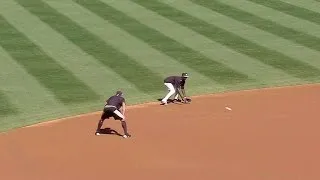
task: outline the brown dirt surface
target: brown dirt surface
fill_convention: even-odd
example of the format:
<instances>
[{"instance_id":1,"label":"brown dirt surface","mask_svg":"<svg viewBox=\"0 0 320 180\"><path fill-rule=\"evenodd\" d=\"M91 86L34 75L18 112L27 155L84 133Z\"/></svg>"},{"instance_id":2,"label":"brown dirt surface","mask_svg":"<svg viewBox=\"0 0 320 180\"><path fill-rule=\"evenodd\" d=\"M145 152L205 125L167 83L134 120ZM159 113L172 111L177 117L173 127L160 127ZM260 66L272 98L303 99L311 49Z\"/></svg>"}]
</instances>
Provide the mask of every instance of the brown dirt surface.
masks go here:
<instances>
[{"instance_id":1,"label":"brown dirt surface","mask_svg":"<svg viewBox=\"0 0 320 180\"><path fill-rule=\"evenodd\" d=\"M110 179L117 180L128 179L151 180L193 180L197 179L242 180L320 180L320 133L319 129L320 125L319 111L320 103L320 84L303 86L235 92L206 96L193 97L191 104L148 105L140 108L134 107L129 108L127 112L128 127L132 135L132 139L124 139L120 136L108 134L97 136L93 135L101 113L95 113L76 117L32 127L16 129L0 135L0 175L3 180L82 180ZM106 120L104 126L122 133L122 129L119 121Z\"/></svg>"}]
</instances>

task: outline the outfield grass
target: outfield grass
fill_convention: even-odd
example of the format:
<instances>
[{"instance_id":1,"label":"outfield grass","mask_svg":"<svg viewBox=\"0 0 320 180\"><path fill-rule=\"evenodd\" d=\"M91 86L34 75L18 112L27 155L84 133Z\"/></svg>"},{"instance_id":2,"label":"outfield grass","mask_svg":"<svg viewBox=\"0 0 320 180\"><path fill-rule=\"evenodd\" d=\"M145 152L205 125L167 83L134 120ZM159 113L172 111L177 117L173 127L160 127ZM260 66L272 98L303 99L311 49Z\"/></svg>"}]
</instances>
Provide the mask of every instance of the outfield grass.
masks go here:
<instances>
[{"instance_id":1,"label":"outfield grass","mask_svg":"<svg viewBox=\"0 0 320 180\"><path fill-rule=\"evenodd\" d=\"M190 95L256 88L320 82L320 2L312 0L301 1L297 0L177 0L173 1L163 0L54 0L9 0L0 2L0 132L46 120L100 110L104 100L119 88L123 90L129 104L141 103L163 97L166 91L162 83L166 76L187 72L192 76L187 83L189 96Z\"/></svg>"}]
</instances>

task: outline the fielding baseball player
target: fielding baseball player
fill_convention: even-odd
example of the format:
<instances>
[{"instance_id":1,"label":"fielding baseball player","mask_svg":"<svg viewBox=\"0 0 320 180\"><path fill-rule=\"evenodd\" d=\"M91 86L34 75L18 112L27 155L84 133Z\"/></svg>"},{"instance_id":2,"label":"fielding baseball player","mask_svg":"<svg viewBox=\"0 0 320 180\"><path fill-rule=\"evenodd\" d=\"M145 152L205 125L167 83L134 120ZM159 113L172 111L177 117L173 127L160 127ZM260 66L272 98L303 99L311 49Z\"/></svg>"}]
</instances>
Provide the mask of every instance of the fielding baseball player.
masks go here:
<instances>
[{"instance_id":1,"label":"fielding baseball player","mask_svg":"<svg viewBox=\"0 0 320 180\"><path fill-rule=\"evenodd\" d=\"M123 94L121 91L117 91L116 94L107 99L100 119L98 125L95 135L100 135L100 131L102 126L105 119L110 119L108 118L112 117L116 120L120 120L124 131L124 133L123 137L126 138L131 137L131 136L127 131L127 126L124 115L126 106L125 103L125 99L123 98Z\"/></svg>"},{"instance_id":2,"label":"fielding baseball player","mask_svg":"<svg viewBox=\"0 0 320 180\"><path fill-rule=\"evenodd\" d=\"M167 94L161 101L162 106L163 105L167 105L167 102L169 98L173 95L174 95L174 100L177 101L180 94L181 99L186 103L187 103L187 99L185 91L185 83L187 78L189 77L187 73L182 73L182 75L180 76L170 76L164 79L164 85L167 87L169 92ZM181 94L182 91L182 96Z\"/></svg>"}]
</instances>

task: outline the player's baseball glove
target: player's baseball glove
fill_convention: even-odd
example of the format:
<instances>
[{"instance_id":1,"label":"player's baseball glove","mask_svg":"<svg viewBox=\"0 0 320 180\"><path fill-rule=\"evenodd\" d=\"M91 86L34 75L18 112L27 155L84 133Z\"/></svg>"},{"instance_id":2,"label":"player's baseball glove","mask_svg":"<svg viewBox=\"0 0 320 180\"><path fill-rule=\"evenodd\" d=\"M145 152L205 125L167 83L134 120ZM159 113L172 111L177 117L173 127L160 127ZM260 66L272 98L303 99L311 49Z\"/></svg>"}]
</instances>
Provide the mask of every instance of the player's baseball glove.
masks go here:
<instances>
[{"instance_id":1,"label":"player's baseball glove","mask_svg":"<svg viewBox=\"0 0 320 180\"><path fill-rule=\"evenodd\" d=\"M191 98L185 98L185 102L183 103L191 103Z\"/></svg>"}]
</instances>

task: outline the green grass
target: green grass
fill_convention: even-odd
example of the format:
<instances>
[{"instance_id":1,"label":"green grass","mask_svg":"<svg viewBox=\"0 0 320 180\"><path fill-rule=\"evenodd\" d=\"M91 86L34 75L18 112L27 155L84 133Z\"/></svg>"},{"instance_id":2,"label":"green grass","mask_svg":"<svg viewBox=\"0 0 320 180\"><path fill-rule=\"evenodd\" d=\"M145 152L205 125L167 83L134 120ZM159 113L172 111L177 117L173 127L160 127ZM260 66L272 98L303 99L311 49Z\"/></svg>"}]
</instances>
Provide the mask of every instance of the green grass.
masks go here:
<instances>
[{"instance_id":1,"label":"green grass","mask_svg":"<svg viewBox=\"0 0 320 180\"><path fill-rule=\"evenodd\" d=\"M0 108L0 117L2 117L10 115L18 114L17 108L15 107L14 106L14 105L10 103L9 99L5 96L4 92L1 92L0 90L0 103L1 101ZM2 123L1 120L0 122Z\"/></svg>"},{"instance_id":2,"label":"green grass","mask_svg":"<svg viewBox=\"0 0 320 180\"><path fill-rule=\"evenodd\" d=\"M51 90L61 102L68 104L69 103L76 103L93 100L97 99L98 97L89 87L84 84L71 73L63 68L58 64L50 57L45 54L40 48L35 45L21 33L12 26L0 15L0 33L1 38L0 45L20 64L31 74L47 88Z\"/></svg>"},{"instance_id":3,"label":"green grass","mask_svg":"<svg viewBox=\"0 0 320 180\"><path fill-rule=\"evenodd\" d=\"M9 0L0 2L0 110L0 132L47 120L100 110L104 100L119 88L123 90L129 104L133 104L152 101L165 95L166 90L162 82L166 76L179 74L185 71L190 73L191 77L187 83L188 94L193 95L256 88L320 82L320 20L320 13L311 1L300 2L294 0L287 2L273 0L269 1L252 0L248 1L238 0L178 0L174 1L126 0L120 1L98 0Z\"/></svg>"},{"instance_id":4,"label":"green grass","mask_svg":"<svg viewBox=\"0 0 320 180\"><path fill-rule=\"evenodd\" d=\"M151 83L153 81L162 81L161 77L154 73L152 70L148 69L141 64L137 63L126 55L120 52L116 49L104 42L96 36L92 34L85 29L81 27L74 22L68 18L62 15L54 9L42 2L38 0L33 0L27 1L21 0L17 0L20 4L33 14L41 19L45 23L57 31L62 34L72 42L78 46L84 51L91 55L101 62L115 71L124 78L128 80L133 84L140 90L146 93L151 92L159 91L159 84ZM134 69L134 75L132 70L130 69Z\"/></svg>"},{"instance_id":5,"label":"green grass","mask_svg":"<svg viewBox=\"0 0 320 180\"><path fill-rule=\"evenodd\" d=\"M319 70L300 61L290 58L279 53L263 47L258 44L253 43L240 37L235 34L231 33L216 26L210 25L185 13L159 2L153 1L137 0L133 0L150 9L171 20L181 24L217 42L248 56L255 58L260 61L264 63L279 69L299 78L308 80L310 78L319 77L320 73L320 70ZM220 10L218 5L220 4L215 4L213 0L209 6L210 8L214 8L214 10ZM205 0L200 1L196 0L195 2L202 2L202 5L208 5L207 1ZM225 11L225 7L219 7L224 10L223 12L234 12L231 10Z\"/></svg>"},{"instance_id":6,"label":"green grass","mask_svg":"<svg viewBox=\"0 0 320 180\"><path fill-rule=\"evenodd\" d=\"M266 1L262 0L249 0L263 5L277 10L291 15L303 19L319 24L320 24L320 13L314 12L307 9L290 4L282 1L274 0L270 0Z\"/></svg>"},{"instance_id":7,"label":"green grass","mask_svg":"<svg viewBox=\"0 0 320 180\"><path fill-rule=\"evenodd\" d=\"M315 37L296 30L285 27L280 24L275 23L256 16L247 12L243 11L240 10L235 7L230 6L226 4L223 4L223 1L219 2L219 0L214 0L209 2L208 4L206 0L201 0L199 1L193 0L194 2L207 7L213 10L230 17L242 22L246 23L250 25L271 33L289 40L294 41L302 45L319 51L320 49L320 38ZM264 1L262 2L266 2L268 1Z\"/></svg>"},{"instance_id":8,"label":"green grass","mask_svg":"<svg viewBox=\"0 0 320 180\"><path fill-rule=\"evenodd\" d=\"M88 9L102 18L112 23L144 41L149 44L154 48L168 55L175 59L181 63L186 65L198 71L204 75L212 79L221 84L229 84L249 81L248 76L233 70L234 69L229 68L218 62L209 60L208 58L202 55L198 52L191 49L155 31L134 19L119 11L97 0L88 1L84 0L74 0L79 4Z\"/></svg>"}]
</instances>

